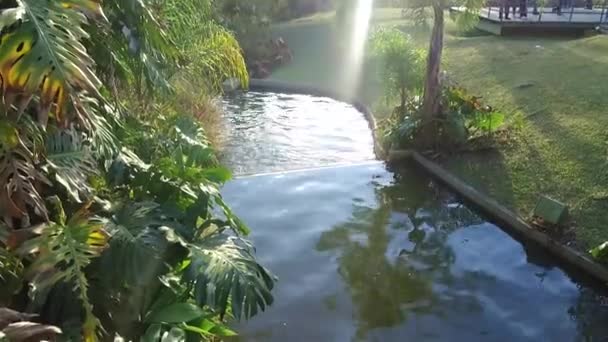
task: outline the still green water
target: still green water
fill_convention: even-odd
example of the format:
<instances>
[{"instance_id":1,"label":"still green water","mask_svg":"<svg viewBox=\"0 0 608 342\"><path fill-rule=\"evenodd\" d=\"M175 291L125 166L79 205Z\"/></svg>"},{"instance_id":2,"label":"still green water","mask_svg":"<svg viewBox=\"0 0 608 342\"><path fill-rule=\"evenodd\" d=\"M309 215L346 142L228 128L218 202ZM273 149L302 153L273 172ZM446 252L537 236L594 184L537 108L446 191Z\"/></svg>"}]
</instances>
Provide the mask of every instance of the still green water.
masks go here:
<instances>
[{"instance_id":1,"label":"still green water","mask_svg":"<svg viewBox=\"0 0 608 342\"><path fill-rule=\"evenodd\" d=\"M273 306L249 321L236 325L241 341L603 341L608 335L608 302L602 294L572 279L538 250L526 248L495 225L487 222L428 178L412 169L388 170L383 163L370 161L364 152L348 166L335 166L238 178L226 185L223 191L226 200L251 228L260 261L279 277ZM314 153L329 156L335 148L331 141L338 141L329 128L317 146L309 141L304 147L296 141L289 142L306 151L306 158L298 159L298 154L290 155L296 165L312 167ZM230 159L252 172L266 172L274 169L271 157L264 157L260 164L248 156L246 150L232 149ZM306 119L323 121L330 114L321 106ZM264 106L257 106L245 116L260 118ZM358 112L350 120L364 120ZM281 167L289 166L287 159L281 161ZM265 155L261 144L258 154Z\"/></svg>"}]
</instances>

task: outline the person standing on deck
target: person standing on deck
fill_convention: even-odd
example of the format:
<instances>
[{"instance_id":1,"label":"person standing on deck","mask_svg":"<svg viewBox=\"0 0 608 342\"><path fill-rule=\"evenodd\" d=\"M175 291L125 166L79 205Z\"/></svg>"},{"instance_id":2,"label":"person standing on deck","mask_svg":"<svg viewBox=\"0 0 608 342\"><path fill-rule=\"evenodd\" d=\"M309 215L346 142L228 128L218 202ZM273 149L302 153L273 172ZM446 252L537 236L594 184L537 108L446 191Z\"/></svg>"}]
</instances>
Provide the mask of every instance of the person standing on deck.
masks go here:
<instances>
[{"instance_id":1,"label":"person standing on deck","mask_svg":"<svg viewBox=\"0 0 608 342\"><path fill-rule=\"evenodd\" d=\"M533 2L533 15L538 15L536 16L540 15L540 13L538 9L538 0L532 0Z\"/></svg>"},{"instance_id":2,"label":"person standing on deck","mask_svg":"<svg viewBox=\"0 0 608 342\"><path fill-rule=\"evenodd\" d=\"M562 14L562 10L565 6L565 0L556 0L557 6L553 8L552 12L556 13L559 16L563 15Z\"/></svg>"},{"instance_id":3,"label":"person standing on deck","mask_svg":"<svg viewBox=\"0 0 608 342\"><path fill-rule=\"evenodd\" d=\"M520 14L520 18L527 18L527 0L520 0L519 3L519 4L520 10L519 8Z\"/></svg>"},{"instance_id":4,"label":"person standing on deck","mask_svg":"<svg viewBox=\"0 0 608 342\"><path fill-rule=\"evenodd\" d=\"M499 19L503 20L503 14L504 12L504 17L507 21L508 20L512 19L509 16L512 0L499 0ZM514 8L514 13L515 11L515 6Z\"/></svg>"}]
</instances>

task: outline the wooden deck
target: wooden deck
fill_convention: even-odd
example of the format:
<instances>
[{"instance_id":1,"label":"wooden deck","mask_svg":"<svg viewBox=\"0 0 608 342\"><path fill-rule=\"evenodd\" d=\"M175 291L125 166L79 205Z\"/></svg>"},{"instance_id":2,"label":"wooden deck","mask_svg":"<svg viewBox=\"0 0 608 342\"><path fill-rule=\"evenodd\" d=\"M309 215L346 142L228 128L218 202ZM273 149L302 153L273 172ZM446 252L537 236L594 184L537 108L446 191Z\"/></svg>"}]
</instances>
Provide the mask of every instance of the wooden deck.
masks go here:
<instances>
[{"instance_id":1,"label":"wooden deck","mask_svg":"<svg viewBox=\"0 0 608 342\"><path fill-rule=\"evenodd\" d=\"M515 15L510 14L510 20L499 18L499 7L486 7L480 11L479 16L480 20L478 24L478 29L498 35L519 34L570 34L579 35L588 30L592 30L608 23L608 10L600 9L569 8L563 9L561 15L553 12L551 8L539 8L540 15L534 15L531 7L528 10L528 18L520 18L519 13ZM449 11L458 13L464 10L458 7L452 7Z\"/></svg>"}]
</instances>

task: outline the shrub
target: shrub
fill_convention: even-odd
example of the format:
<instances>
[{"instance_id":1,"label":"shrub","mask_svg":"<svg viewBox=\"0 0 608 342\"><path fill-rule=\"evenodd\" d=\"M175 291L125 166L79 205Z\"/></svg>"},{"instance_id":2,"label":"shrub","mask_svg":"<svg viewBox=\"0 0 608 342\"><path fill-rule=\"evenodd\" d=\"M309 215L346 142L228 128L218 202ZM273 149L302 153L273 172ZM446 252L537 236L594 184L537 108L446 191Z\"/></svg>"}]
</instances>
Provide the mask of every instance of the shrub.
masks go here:
<instances>
[{"instance_id":1,"label":"shrub","mask_svg":"<svg viewBox=\"0 0 608 342\"><path fill-rule=\"evenodd\" d=\"M490 106L484 105L479 97L467 93L464 89L454 85L447 85L443 88L442 97L442 115L432 124L436 124L435 149L452 150L462 148L472 139L489 137L492 133L498 130L504 123L505 118L503 114L494 110ZM406 100L405 106L396 107L388 117L380 123L381 136L383 137L383 144L388 148L412 148L417 146L417 140L422 124L420 117L420 97L413 97Z\"/></svg>"},{"instance_id":2,"label":"shrub","mask_svg":"<svg viewBox=\"0 0 608 342\"><path fill-rule=\"evenodd\" d=\"M370 65L378 80L382 84L384 91L384 96L390 99L395 98L399 99L399 105L404 111L407 101L420 93L423 79L424 63L425 54L423 50L415 48L409 36L397 29L393 28L381 28L372 32L369 39L368 50L369 48L368 56Z\"/></svg>"}]
</instances>

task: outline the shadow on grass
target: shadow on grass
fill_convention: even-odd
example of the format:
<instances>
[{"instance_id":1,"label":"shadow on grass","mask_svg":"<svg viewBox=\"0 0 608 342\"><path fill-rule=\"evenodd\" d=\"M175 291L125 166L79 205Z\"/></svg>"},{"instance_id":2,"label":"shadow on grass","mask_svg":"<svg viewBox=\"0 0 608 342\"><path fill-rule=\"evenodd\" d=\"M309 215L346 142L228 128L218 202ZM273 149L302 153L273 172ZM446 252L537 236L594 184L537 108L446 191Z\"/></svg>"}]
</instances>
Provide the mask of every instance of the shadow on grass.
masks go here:
<instances>
[{"instance_id":1,"label":"shadow on grass","mask_svg":"<svg viewBox=\"0 0 608 342\"><path fill-rule=\"evenodd\" d=\"M450 156L444 163L445 166L474 188L486 194L495 199L508 208L516 211L517 207L513 191L513 186L511 177L502 154L498 151L494 150L481 151L466 153Z\"/></svg>"},{"instance_id":2,"label":"shadow on grass","mask_svg":"<svg viewBox=\"0 0 608 342\"><path fill-rule=\"evenodd\" d=\"M608 229L604 228L608 217L606 200L588 200L596 192L605 193L608 189L605 142L608 119L603 113L608 103L602 83L608 74L605 63L598 63L598 56L586 50L587 40L555 40L549 42L547 50L539 53L542 59L531 59L528 66L519 67L520 64L506 62L505 67L516 73L525 73L525 77L533 80L531 88L522 89L508 85L508 93L514 103L521 104L523 108L544 107L543 111L535 115L528 112L528 128L523 131L526 136L522 147L511 152L519 155L510 155L510 164L519 169L517 178L536 186L522 185L522 196L528 204L538 193L529 191L535 188L540 193L554 197L569 204L580 245L585 248L598 244L608 239ZM497 56L480 46L477 51L488 58ZM531 165L524 165L528 159ZM506 56L510 51L503 51ZM501 72L502 77L508 76Z\"/></svg>"}]
</instances>

